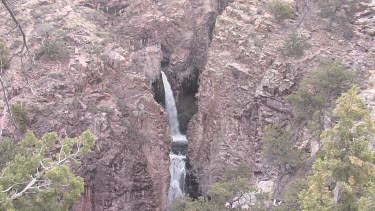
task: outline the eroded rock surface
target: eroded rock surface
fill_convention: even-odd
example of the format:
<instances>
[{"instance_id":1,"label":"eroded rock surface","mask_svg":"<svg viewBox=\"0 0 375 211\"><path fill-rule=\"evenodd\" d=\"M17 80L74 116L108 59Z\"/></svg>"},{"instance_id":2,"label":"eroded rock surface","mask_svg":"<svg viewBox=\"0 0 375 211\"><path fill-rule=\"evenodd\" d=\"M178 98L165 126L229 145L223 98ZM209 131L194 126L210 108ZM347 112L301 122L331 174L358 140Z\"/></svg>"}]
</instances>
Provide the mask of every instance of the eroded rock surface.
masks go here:
<instances>
[{"instance_id":1,"label":"eroded rock surface","mask_svg":"<svg viewBox=\"0 0 375 211\"><path fill-rule=\"evenodd\" d=\"M49 131L56 131L63 136L74 136L89 128L98 138L94 153L84 160L84 165L76 171L84 177L86 182L85 195L72 209L77 210L165 210L169 179L169 161L170 141L166 114L163 108L155 102L153 92L162 92L156 88L152 89L151 84L160 78L160 70L164 70L170 78L175 91L182 90L183 80L197 80L197 75L204 67L216 17L224 8L230 0L200 1L185 0L181 1L120 0L114 1L80 0L76 1L32 0L14 2L15 14L26 33L29 52L23 58L15 57L8 68L1 74L10 92L10 104L21 103L28 111L28 128L34 130L38 136ZM20 49L21 37L10 19L0 19L2 26L0 30L11 53ZM16 130L6 118L4 133L9 135ZM9 16L2 6L0 12L3 18ZM22 134L18 134L18 139L22 138Z\"/></svg>"},{"instance_id":2,"label":"eroded rock surface","mask_svg":"<svg viewBox=\"0 0 375 211\"><path fill-rule=\"evenodd\" d=\"M371 26L354 24L353 38L345 41L344 32L336 29L332 32L325 30L327 24L317 15L317 7L309 1L291 1L295 11L294 18L278 24L268 12L265 2L237 0L229 5L217 19L206 68L200 76L200 84L198 96L198 111L190 123L188 130L190 164L198 179L201 191L205 194L208 186L222 177L225 169L237 166L244 163L250 166L254 172L254 183L259 184L269 180L274 181L277 176L267 163L261 159L262 145L261 141L263 126L272 123L279 123L286 124L291 118L290 106L285 102L285 97L297 88L303 74L316 68L320 62L331 58L340 60L349 68L359 74L362 79L366 78L367 72L374 68L374 38L364 30ZM296 30L307 37L310 46L302 57L298 58L283 56L278 49L287 35ZM369 7L370 12L363 15L362 19L368 20L367 24L372 24L373 8ZM302 132L301 136L309 137Z\"/></svg>"},{"instance_id":3,"label":"eroded rock surface","mask_svg":"<svg viewBox=\"0 0 375 211\"><path fill-rule=\"evenodd\" d=\"M154 101L154 95L162 92L160 84L153 91L151 84L160 79L160 70L166 72L179 101L183 101L183 94L192 94L200 73L198 111L191 122L188 129L190 163L198 178L202 190L205 191L208 185L220 178L225 168L246 161L256 173L255 182L270 189L273 175L264 175L269 166L260 159L262 130L265 124L290 121L290 109L283 98L296 88L304 73L317 67L322 60L330 58L341 59L347 66L363 76L374 71L373 4L370 12L358 13L358 21L354 23L354 37L347 42L341 31L329 32L324 30L325 24L318 20L315 5L305 5L306 1L291 1L296 11L294 19L278 24L266 11L265 1L238 0L231 4L216 21L217 17L232 0L113 0L109 1L85 0L70 1L66 0L22 0L14 2L15 13L26 33L29 51L22 60L16 56L10 65L1 75L10 91L10 104L20 103L28 109L28 127L40 135L49 131L56 131L63 136L74 136L87 129L91 129L98 138L94 153L85 159L84 165L76 171L86 179L85 195L72 209L77 210L165 210L169 179L169 161L170 141L166 114L162 107ZM296 29L307 36L311 45L302 58L289 58L281 55L278 50L287 34ZM0 19L1 33L11 53L21 49L21 37L10 19ZM13 133L15 129L7 117L3 132L5 136ZM373 105L373 84L369 83L366 97ZM2 6L0 11L1 17L8 17ZM207 52L213 38L211 49Z\"/></svg>"}]
</instances>

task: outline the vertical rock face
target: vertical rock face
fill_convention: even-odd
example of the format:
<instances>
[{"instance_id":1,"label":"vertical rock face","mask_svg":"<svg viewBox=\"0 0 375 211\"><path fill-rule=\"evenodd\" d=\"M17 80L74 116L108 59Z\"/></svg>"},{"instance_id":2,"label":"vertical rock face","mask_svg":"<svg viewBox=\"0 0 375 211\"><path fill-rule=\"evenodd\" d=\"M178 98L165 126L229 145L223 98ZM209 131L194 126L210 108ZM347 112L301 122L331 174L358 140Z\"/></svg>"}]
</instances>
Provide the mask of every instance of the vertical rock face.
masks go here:
<instances>
[{"instance_id":1,"label":"vertical rock face","mask_svg":"<svg viewBox=\"0 0 375 211\"><path fill-rule=\"evenodd\" d=\"M9 69L1 75L12 93L10 104L20 103L28 109L28 127L40 135L49 131L56 131L63 136L72 136L80 134L83 130L90 129L98 138L94 151L76 172L85 178L86 185L84 197L74 205L73 210L165 210L169 183L169 161L170 141L166 114L163 108L154 101L153 94L161 90L151 88L151 84L160 78L160 70L164 70L171 80L174 91L181 88L186 81L197 80L197 75L204 67L216 17L231 0L200 1L182 0L164 0L160 1L138 0L122 0L106 1L88 0L70 1L66 0L56 1L33 0L16 2L14 8L27 36L30 55L38 55L32 59L26 56L22 65L18 56L13 59ZM11 33L4 40L12 53L19 50L18 33L7 19L1 19L1 34ZM45 45L46 40L56 48L56 55L49 55ZM15 130L7 119L4 134L11 134ZM1 16L7 16L6 11L0 10Z\"/></svg>"},{"instance_id":2,"label":"vertical rock face","mask_svg":"<svg viewBox=\"0 0 375 211\"><path fill-rule=\"evenodd\" d=\"M232 0L113 0L104 2L96 0L21 0L14 3L15 13L26 33L29 52L22 61L16 56L2 76L10 92L10 104L20 103L28 109L28 127L40 135L49 131L56 131L62 136L74 136L89 128L98 138L93 154L86 158L82 167L76 171L85 178L86 185L84 198L73 206L73 210L165 210L169 179L169 160L170 142L166 112L155 102L152 89L151 84L160 78L160 70L166 72L175 92L180 96L192 81L196 81L199 73L203 72L200 78L199 109L189 127L189 156L194 170L198 173L202 189L221 175L224 166L235 165L245 160L259 173L266 167L259 160L261 130L265 123L288 120L289 113L282 97L290 93L301 73L317 66L321 59L327 57L341 58L349 66L358 71L373 66L373 60L365 52L374 52L371 35L358 34L347 46L341 37L321 30L314 20L314 14L299 28L309 36L312 47L302 59L284 58L278 54L277 49L285 35L297 25L294 20L283 25L275 24L269 14L262 13L263 3L258 1L238 1L233 3L219 19L214 30L216 18ZM0 33L9 35L3 38L12 53L20 50L19 35L12 22L0 18ZM16 130L6 119L3 135L9 135ZM364 14L357 26L368 32L370 27L365 27L368 15ZM8 17L5 10L0 10L0 16ZM212 49L206 53L213 37Z\"/></svg>"},{"instance_id":3,"label":"vertical rock face","mask_svg":"<svg viewBox=\"0 0 375 211\"><path fill-rule=\"evenodd\" d=\"M367 60L368 57L374 58L373 40L371 36L362 32L361 27L354 27L354 37L349 41L344 39L342 34L329 32L325 30L326 23L316 15L317 8L313 4L306 6L304 1L291 1L295 11L294 18L278 24L266 10L266 2L237 0L230 4L217 19L210 49L206 69L200 74L198 98L198 111L189 124L188 131L189 148L188 153L192 169L196 174L201 189L204 194L209 185L221 178L225 169L244 163L252 168L256 177L254 182L260 185L262 180L272 180L273 175L268 166L261 158L262 145L261 141L263 126L272 123L287 123L291 117L290 107L285 101L284 97L290 94L297 86L304 73L313 70L321 62L331 58L341 60L346 66L359 74L363 79L365 72L374 67L374 60ZM306 35L311 46L305 50L305 54L298 58L283 56L278 49L287 35L295 30Z\"/></svg>"}]
</instances>

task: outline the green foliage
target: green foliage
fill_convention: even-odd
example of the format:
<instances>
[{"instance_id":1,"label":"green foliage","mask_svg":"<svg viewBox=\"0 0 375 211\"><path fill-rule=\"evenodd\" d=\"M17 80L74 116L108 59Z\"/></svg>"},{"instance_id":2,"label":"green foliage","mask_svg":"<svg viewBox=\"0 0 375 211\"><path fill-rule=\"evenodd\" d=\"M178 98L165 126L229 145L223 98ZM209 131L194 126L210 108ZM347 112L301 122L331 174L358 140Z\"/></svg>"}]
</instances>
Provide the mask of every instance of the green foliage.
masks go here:
<instances>
[{"instance_id":1,"label":"green foliage","mask_svg":"<svg viewBox=\"0 0 375 211\"><path fill-rule=\"evenodd\" d=\"M198 199L194 200L188 197L175 199L171 209L174 211L210 211L233 210L241 210L240 206L244 204L242 203L250 204L252 203L244 199L244 194L250 194L250 192L256 193L256 191L257 190L250 185L249 178L245 175L249 175L249 172L247 172L246 168L239 168L235 170L230 172L226 175L224 180L215 183L210 186L208 191L209 199L203 197L199 197ZM262 195L261 193L257 193L256 196L256 202L250 207L254 210L264 207Z\"/></svg>"},{"instance_id":2,"label":"green foliage","mask_svg":"<svg viewBox=\"0 0 375 211\"><path fill-rule=\"evenodd\" d=\"M348 39L352 38L353 34L354 34L352 24L355 20L356 16L355 14L366 9L364 2L368 2L368 0L319 0L318 5L320 9L320 15L321 17L329 19L328 30L332 30L333 23L338 24L339 28L335 31L341 31L344 38Z\"/></svg>"},{"instance_id":3,"label":"green foliage","mask_svg":"<svg viewBox=\"0 0 375 211\"><path fill-rule=\"evenodd\" d=\"M321 10L320 14L322 17L329 18L333 19L338 17L339 16L345 16L348 18L353 18L355 12L359 10L360 5L358 0L318 0L318 4Z\"/></svg>"},{"instance_id":4,"label":"green foliage","mask_svg":"<svg viewBox=\"0 0 375 211\"><path fill-rule=\"evenodd\" d=\"M14 118L19 128L22 133L25 133L27 128L27 110L20 104L15 104L11 106L11 110Z\"/></svg>"},{"instance_id":5,"label":"green foliage","mask_svg":"<svg viewBox=\"0 0 375 211\"><path fill-rule=\"evenodd\" d=\"M287 36L280 50L283 54L287 56L294 57L299 58L297 57L302 57L304 54L305 49L309 46L307 42L307 40L306 36L302 35L297 32L293 32Z\"/></svg>"},{"instance_id":6,"label":"green foliage","mask_svg":"<svg viewBox=\"0 0 375 211\"><path fill-rule=\"evenodd\" d=\"M194 200L191 198L187 197L184 197L180 198L176 198L173 202L171 209L173 211L217 211L222 210L225 208L223 207L218 208L217 205L214 204L210 204L206 199L205 201L204 197L198 197L198 199Z\"/></svg>"},{"instance_id":7,"label":"green foliage","mask_svg":"<svg viewBox=\"0 0 375 211\"><path fill-rule=\"evenodd\" d=\"M287 97L287 100L291 103L293 111L294 117L294 121L298 124L303 123L307 121L312 120L313 116L316 112L318 112L319 116L321 111L324 107L324 102L325 104L324 98L320 95L315 94L310 90L302 84L302 85L295 94L293 94Z\"/></svg>"},{"instance_id":8,"label":"green foliage","mask_svg":"<svg viewBox=\"0 0 375 211\"><path fill-rule=\"evenodd\" d=\"M307 74L296 93L286 97L292 106L296 124L305 123L309 121L322 126L324 119L324 115L328 112L331 107L331 102L338 97L341 93L346 91L355 81L356 76L352 73L346 70L342 64L338 62L329 61L321 64L318 69Z\"/></svg>"},{"instance_id":9,"label":"green foliage","mask_svg":"<svg viewBox=\"0 0 375 211\"><path fill-rule=\"evenodd\" d=\"M329 62L324 62L320 65L316 71L311 74L307 75L307 80L309 80L308 85L321 95L328 101L332 101L338 97L342 93L352 86L355 81L356 76L352 73L346 70L342 63L333 61L327 61Z\"/></svg>"},{"instance_id":10,"label":"green foliage","mask_svg":"<svg viewBox=\"0 0 375 211\"><path fill-rule=\"evenodd\" d=\"M303 190L307 189L307 180L305 179L297 179L292 182L286 187L284 192L280 195L280 198L283 203L275 210L280 210L297 211L301 210L301 208L298 201L298 194Z\"/></svg>"},{"instance_id":11,"label":"green foliage","mask_svg":"<svg viewBox=\"0 0 375 211\"><path fill-rule=\"evenodd\" d=\"M271 0L268 4L268 11L274 16L276 20L280 22L291 17L293 11L291 6L289 3L285 2L282 0Z\"/></svg>"},{"instance_id":12,"label":"green foliage","mask_svg":"<svg viewBox=\"0 0 375 211\"><path fill-rule=\"evenodd\" d=\"M263 156L268 160L271 165L278 167L286 167L286 165L290 165L292 167L296 167L304 160L303 157L302 151L295 147L292 138L291 134L287 131L280 125L275 124L273 125L269 125L265 127L262 142L263 140Z\"/></svg>"},{"instance_id":13,"label":"green foliage","mask_svg":"<svg viewBox=\"0 0 375 211\"><path fill-rule=\"evenodd\" d=\"M300 203L303 210L365 210L369 207L373 206L369 199L373 198L371 187L375 177L375 154L370 145L375 134L375 130L373 122L363 100L357 94L357 89L355 86L337 100L337 105L333 112L340 120L332 127L324 131L321 136L325 147L323 159L317 159L313 166L314 174L308 178L308 188L299 193Z\"/></svg>"},{"instance_id":14,"label":"green foliage","mask_svg":"<svg viewBox=\"0 0 375 211\"><path fill-rule=\"evenodd\" d=\"M13 159L15 155L16 152L15 151L16 146L15 146L14 142L8 139L4 139L6 140L0 140L0 169L9 161Z\"/></svg>"},{"instance_id":15,"label":"green foliage","mask_svg":"<svg viewBox=\"0 0 375 211\"><path fill-rule=\"evenodd\" d=\"M67 58L69 53L68 50L67 46L62 42L57 40L45 40L40 48L38 49L36 53L36 57L37 59L44 58L51 60L57 60Z\"/></svg>"},{"instance_id":16,"label":"green foliage","mask_svg":"<svg viewBox=\"0 0 375 211\"><path fill-rule=\"evenodd\" d=\"M301 191L299 195L300 205L303 210L318 210L329 211L333 209L333 201L331 196L331 192L329 188L329 172L324 170L324 165L322 164L322 160L318 159L314 163L313 170L314 174L308 178L308 188Z\"/></svg>"},{"instance_id":17,"label":"green foliage","mask_svg":"<svg viewBox=\"0 0 375 211\"><path fill-rule=\"evenodd\" d=\"M0 39L0 68L6 68L10 65L8 63L9 57L9 52L7 47L4 41Z\"/></svg>"},{"instance_id":18,"label":"green foliage","mask_svg":"<svg viewBox=\"0 0 375 211\"><path fill-rule=\"evenodd\" d=\"M40 140L30 131L25 134L25 139L18 143L15 147L15 156L7 162L5 166L1 169L0 186L0 210L14 210L31 211L48 210L67 211L72 203L78 199L84 190L84 179L72 173L72 168L80 164L81 157L91 152L90 148L94 145L94 136L88 131L84 132L81 136L74 138L67 138L60 140L55 132L45 134Z\"/></svg>"},{"instance_id":19,"label":"green foliage","mask_svg":"<svg viewBox=\"0 0 375 211\"><path fill-rule=\"evenodd\" d=\"M358 210L360 211L364 211L375 210L375 186L374 182L369 182L365 190L365 194L358 200Z\"/></svg>"},{"instance_id":20,"label":"green foliage","mask_svg":"<svg viewBox=\"0 0 375 211\"><path fill-rule=\"evenodd\" d=\"M250 192L255 190L251 188L251 187L248 181L248 178L237 177L230 180L217 182L210 186L208 194L209 194L211 198L210 202L211 204L215 204L220 206L224 206L227 203L229 203L229 206L233 205L234 203L239 201L242 195Z\"/></svg>"}]
</instances>

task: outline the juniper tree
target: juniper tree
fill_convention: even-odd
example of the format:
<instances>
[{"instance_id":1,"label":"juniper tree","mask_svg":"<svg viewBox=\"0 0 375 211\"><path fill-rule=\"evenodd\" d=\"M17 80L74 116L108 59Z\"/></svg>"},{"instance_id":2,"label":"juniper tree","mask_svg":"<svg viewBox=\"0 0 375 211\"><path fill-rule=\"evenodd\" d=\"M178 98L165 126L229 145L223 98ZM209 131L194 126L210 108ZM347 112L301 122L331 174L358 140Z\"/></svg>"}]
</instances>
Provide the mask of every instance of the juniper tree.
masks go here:
<instances>
[{"instance_id":1,"label":"juniper tree","mask_svg":"<svg viewBox=\"0 0 375 211\"><path fill-rule=\"evenodd\" d=\"M374 162L375 154L371 147L371 142L375 134L375 130L373 122L363 100L358 96L356 86L338 98L336 107L332 113L340 119L335 125L325 130L321 136L324 147L322 158L318 158L313 165L313 175L308 178L308 188L299 194L300 203L303 210L357 210L361 208L372 206L368 201L374 197L372 190L375 177L375 167Z\"/></svg>"},{"instance_id":2,"label":"juniper tree","mask_svg":"<svg viewBox=\"0 0 375 211\"><path fill-rule=\"evenodd\" d=\"M94 136L88 131L84 132L81 136L74 138L68 138L60 139L55 132L49 133L38 139L32 132L28 131L24 139L16 145L14 150L15 155L8 158L8 161L0 172L0 210L5 210L9 211L16 210L31 211L50 210L67 211L72 203L78 199L83 192L84 188L84 182L82 178L73 174L72 168L80 165L82 156L88 154L94 143Z\"/></svg>"},{"instance_id":3,"label":"juniper tree","mask_svg":"<svg viewBox=\"0 0 375 211\"><path fill-rule=\"evenodd\" d=\"M334 61L328 61L322 63L317 69L308 73L302 82L297 92L287 97L287 100L291 103L295 119L294 122L298 125L303 125L307 123L315 130L320 131L324 128L324 124L325 118L330 116L330 111L332 106L332 102L343 92L345 92L351 85L355 83L356 77L353 73L345 69L345 68L340 62Z\"/></svg>"}]
</instances>

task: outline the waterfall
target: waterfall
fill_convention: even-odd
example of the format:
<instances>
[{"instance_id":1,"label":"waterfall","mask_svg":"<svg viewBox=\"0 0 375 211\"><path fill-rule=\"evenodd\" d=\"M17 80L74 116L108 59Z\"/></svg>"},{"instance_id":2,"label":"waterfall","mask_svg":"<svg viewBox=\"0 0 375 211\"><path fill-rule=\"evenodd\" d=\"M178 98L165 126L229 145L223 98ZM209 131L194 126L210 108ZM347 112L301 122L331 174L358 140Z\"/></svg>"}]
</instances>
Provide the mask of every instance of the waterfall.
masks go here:
<instances>
[{"instance_id":1,"label":"waterfall","mask_svg":"<svg viewBox=\"0 0 375 211\"><path fill-rule=\"evenodd\" d=\"M168 196L168 205L171 205L174 199L178 197L184 196L184 188L185 184L186 172L185 162L186 156L182 155L180 155L170 154L170 158L171 162L170 167L170 172L171 176L170 185Z\"/></svg>"},{"instance_id":2,"label":"waterfall","mask_svg":"<svg viewBox=\"0 0 375 211\"><path fill-rule=\"evenodd\" d=\"M169 118L169 123L171 136L181 136L177 114L177 111L175 102L172 90L167 78L164 72L162 71L161 70L165 94L165 104L166 108Z\"/></svg>"},{"instance_id":3,"label":"waterfall","mask_svg":"<svg viewBox=\"0 0 375 211\"><path fill-rule=\"evenodd\" d=\"M187 141L186 136L182 135L179 128L179 123L177 115L177 111L173 93L169 82L164 72L161 71L165 94L165 104L166 110L168 114L169 120L170 134L172 138L172 151L170 154L170 174L171 176L170 181L170 185L168 195L168 208L171 205L173 200L178 197L184 196L185 181L186 175L186 162L185 164L186 157L181 149L186 148Z\"/></svg>"}]
</instances>

